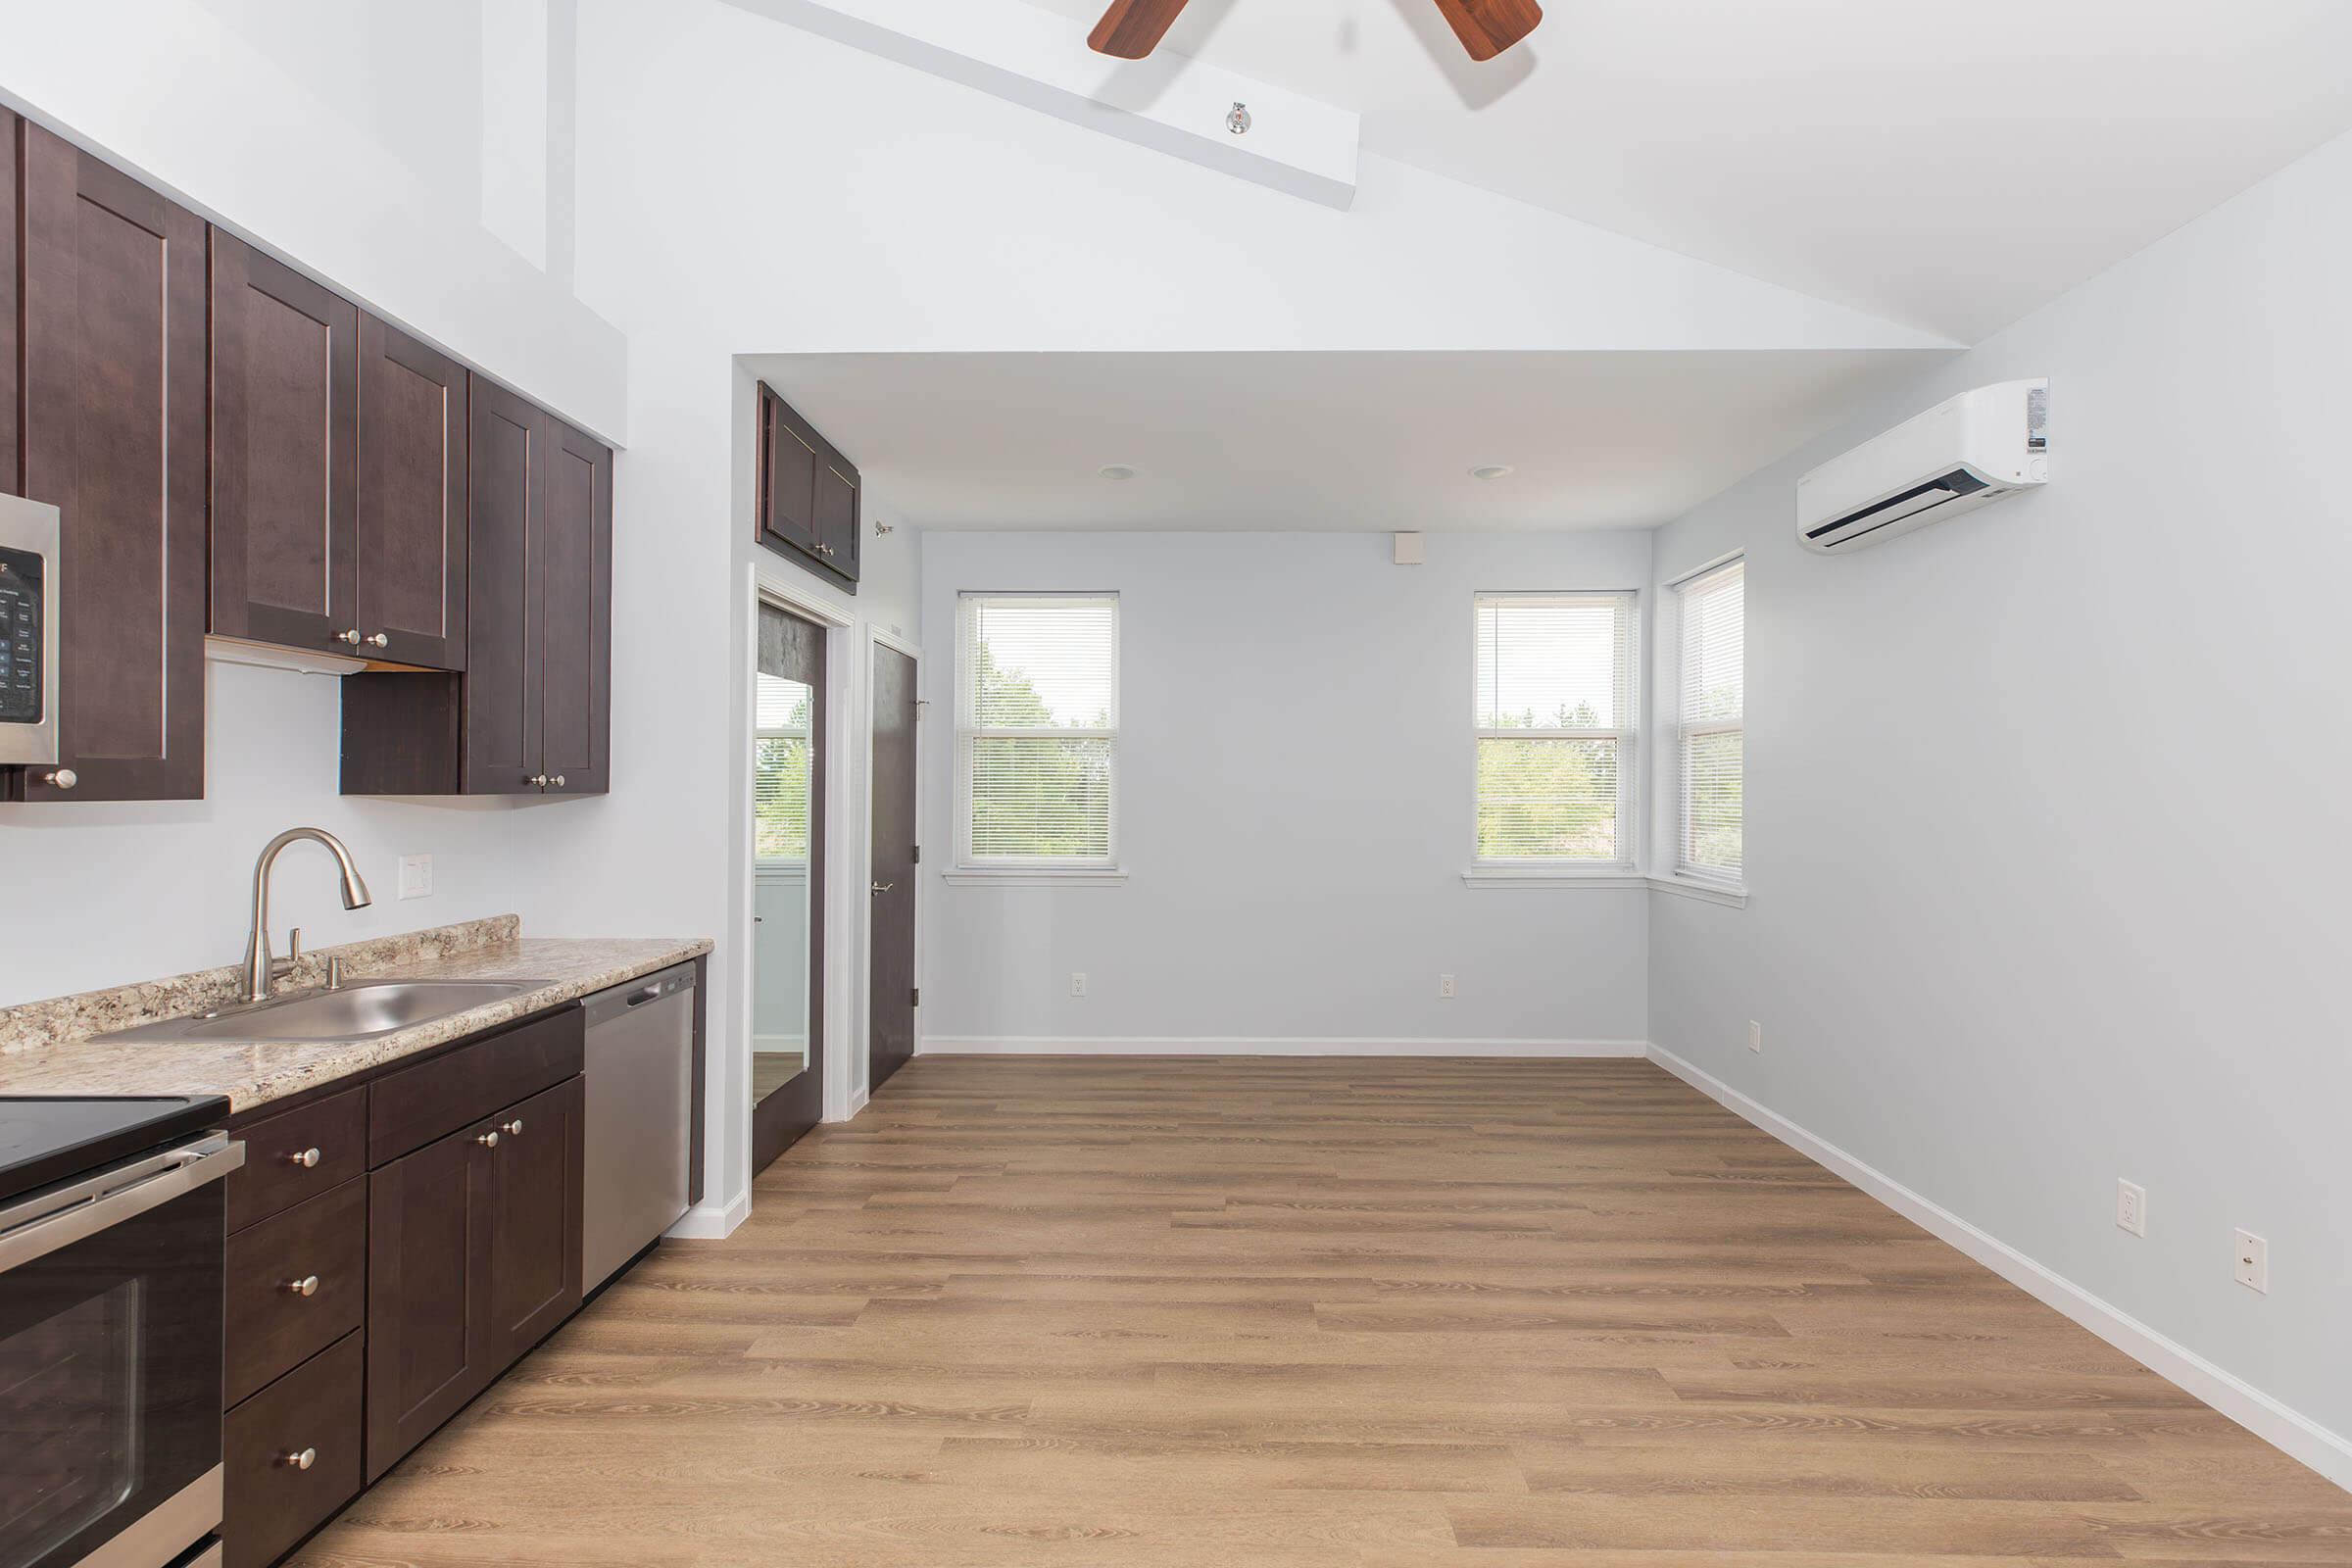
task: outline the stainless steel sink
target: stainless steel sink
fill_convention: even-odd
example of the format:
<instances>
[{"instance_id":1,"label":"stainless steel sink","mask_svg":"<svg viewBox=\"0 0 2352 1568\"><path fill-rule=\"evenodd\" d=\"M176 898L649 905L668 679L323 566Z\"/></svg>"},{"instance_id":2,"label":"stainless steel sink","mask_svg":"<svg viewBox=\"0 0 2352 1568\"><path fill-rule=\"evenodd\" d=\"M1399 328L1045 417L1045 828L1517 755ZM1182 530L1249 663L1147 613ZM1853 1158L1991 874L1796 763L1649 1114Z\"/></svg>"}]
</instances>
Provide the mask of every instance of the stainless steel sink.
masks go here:
<instances>
[{"instance_id":1,"label":"stainless steel sink","mask_svg":"<svg viewBox=\"0 0 2352 1568\"><path fill-rule=\"evenodd\" d=\"M350 982L338 990L310 992L145 1025L97 1037L106 1041L230 1041L291 1044L365 1041L537 989L539 981L412 981L381 979Z\"/></svg>"}]
</instances>

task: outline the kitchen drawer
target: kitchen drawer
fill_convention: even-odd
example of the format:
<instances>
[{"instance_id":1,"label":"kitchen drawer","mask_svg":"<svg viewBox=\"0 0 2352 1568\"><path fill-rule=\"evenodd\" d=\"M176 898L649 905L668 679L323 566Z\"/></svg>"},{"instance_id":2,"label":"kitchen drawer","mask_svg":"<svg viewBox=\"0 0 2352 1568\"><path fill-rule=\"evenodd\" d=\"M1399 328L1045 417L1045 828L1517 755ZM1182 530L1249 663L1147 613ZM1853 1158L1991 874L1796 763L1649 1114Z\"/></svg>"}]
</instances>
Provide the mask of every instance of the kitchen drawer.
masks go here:
<instances>
[{"instance_id":1,"label":"kitchen drawer","mask_svg":"<svg viewBox=\"0 0 2352 1568\"><path fill-rule=\"evenodd\" d=\"M363 1336L353 1333L229 1411L223 1422L225 1568L264 1568L319 1526L362 1490Z\"/></svg>"},{"instance_id":2,"label":"kitchen drawer","mask_svg":"<svg viewBox=\"0 0 2352 1568\"><path fill-rule=\"evenodd\" d=\"M356 1179L230 1237L227 1242L224 1404L236 1403L362 1324L366 1304L367 1182Z\"/></svg>"},{"instance_id":3,"label":"kitchen drawer","mask_svg":"<svg viewBox=\"0 0 2352 1568\"><path fill-rule=\"evenodd\" d=\"M283 1113L268 1116L237 1128L235 1135L246 1143L246 1163L226 1181L227 1229L235 1232L331 1189L366 1171L367 1089L356 1088Z\"/></svg>"},{"instance_id":4,"label":"kitchen drawer","mask_svg":"<svg viewBox=\"0 0 2352 1568\"><path fill-rule=\"evenodd\" d=\"M512 1028L376 1080L370 1088L368 1164L373 1169L582 1072L585 1029L580 1007L575 1006Z\"/></svg>"}]
</instances>

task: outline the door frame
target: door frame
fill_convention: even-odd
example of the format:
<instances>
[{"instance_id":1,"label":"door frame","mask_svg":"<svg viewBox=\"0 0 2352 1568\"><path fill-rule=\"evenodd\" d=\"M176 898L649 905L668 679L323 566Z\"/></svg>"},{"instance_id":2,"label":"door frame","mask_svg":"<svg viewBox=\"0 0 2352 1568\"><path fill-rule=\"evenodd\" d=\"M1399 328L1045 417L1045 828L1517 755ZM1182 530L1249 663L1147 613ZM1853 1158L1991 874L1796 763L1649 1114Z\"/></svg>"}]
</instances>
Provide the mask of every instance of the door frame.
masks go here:
<instances>
[{"instance_id":1,"label":"door frame","mask_svg":"<svg viewBox=\"0 0 2352 1568\"><path fill-rule=\"evenodd\" d=\"M917 694L923 690L925 663L919 643L868 621L862 662L861 702L858 717L863 794L859 803L858 844L860 867L869 875L872 863L873 673L877 649L888 649L915 662ZM872 961L871 898L863 900L858 941L859 996L855 1042L856 1086L847 1113L862 1109L870 1097L871 994L868 982ZM928 821L923 740L925 701L918 696L918 718L914 727L915 809L918 844ZM924 888L928 867L918 865L915 881L914 972L918 990L924 981L927 926ZM913 1054L922 1054L922 1010L916 1007Z\"/></svg>"}]
</instances>

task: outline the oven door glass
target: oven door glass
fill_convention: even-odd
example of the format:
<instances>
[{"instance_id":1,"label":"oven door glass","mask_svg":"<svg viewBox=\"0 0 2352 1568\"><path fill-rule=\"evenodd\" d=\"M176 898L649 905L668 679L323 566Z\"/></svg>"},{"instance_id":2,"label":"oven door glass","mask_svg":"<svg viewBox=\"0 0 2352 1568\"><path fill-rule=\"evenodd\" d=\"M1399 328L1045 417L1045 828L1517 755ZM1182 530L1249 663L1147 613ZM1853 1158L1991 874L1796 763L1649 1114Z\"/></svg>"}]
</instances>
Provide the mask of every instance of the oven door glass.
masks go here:
<instances>
[{"instance_id":1,"label":"oven door glass","mask_svg":"<svg viewBox=\"0 0 2352 1568\"><path fill-rule=\"evenodd\" d=\"M223 1187L214 1182L0 1274L0 1436L8 1461L0 1466L0 1563L35 1568L72 1566L206 1477L220 1461L223 1218ZM191 1544L218 1521L200 1518L178 1545Z\"/></svg>"}]
</instances>

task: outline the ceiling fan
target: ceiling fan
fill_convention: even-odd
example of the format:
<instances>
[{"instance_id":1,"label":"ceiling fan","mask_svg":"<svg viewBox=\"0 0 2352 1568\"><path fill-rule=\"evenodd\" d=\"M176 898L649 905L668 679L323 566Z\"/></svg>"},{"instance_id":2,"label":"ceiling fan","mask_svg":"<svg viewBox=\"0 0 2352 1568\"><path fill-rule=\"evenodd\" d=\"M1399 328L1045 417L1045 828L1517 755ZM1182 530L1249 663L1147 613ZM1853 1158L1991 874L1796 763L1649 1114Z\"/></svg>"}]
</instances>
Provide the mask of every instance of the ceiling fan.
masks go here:
<instances>
[{"instance_id":1,"label":"ceiling fan","mask_svg":"<svg viewBox=\"0 0 2352 1568\"><path fill-rule=\"evenodd\" d=\"M1538 0L1435 0L1472 59L1483 62L1495 57L1524 39L1544 19ZM1143 59L1152 54L1184 9L1188 0L1113 0L1088 39L1091 48L1100 53L1126 59Z\"/></svg>"}]
</instances>

